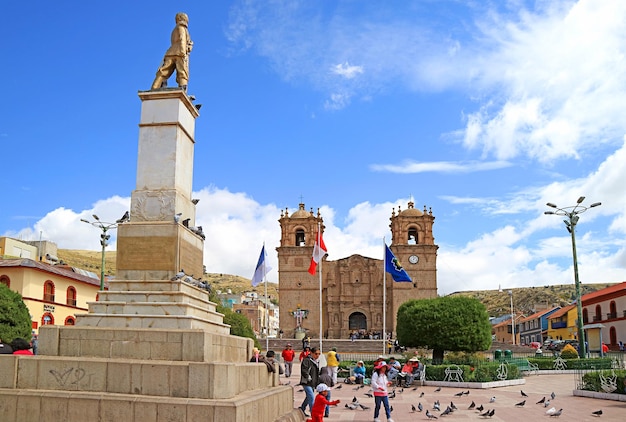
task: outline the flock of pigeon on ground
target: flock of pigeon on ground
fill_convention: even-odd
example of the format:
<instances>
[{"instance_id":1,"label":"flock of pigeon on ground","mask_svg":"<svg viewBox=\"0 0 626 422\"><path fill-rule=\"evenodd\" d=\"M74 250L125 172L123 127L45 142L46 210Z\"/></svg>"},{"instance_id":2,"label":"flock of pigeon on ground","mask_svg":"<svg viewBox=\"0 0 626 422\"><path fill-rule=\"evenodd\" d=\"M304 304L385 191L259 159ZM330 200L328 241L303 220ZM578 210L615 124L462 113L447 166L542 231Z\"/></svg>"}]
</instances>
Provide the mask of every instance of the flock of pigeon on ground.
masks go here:
<instances>
[{"instance_id":1,"label":"flock of pigeon on ground","mask_svg":"<svg viewBox=\"0 0 626 422\"><path fill-rule=\"evenodd\" d=\"M451 400L449 405L444 405L445 409L442 412L442 405L439 399L434 401L431 409L427 408L419 400L417 405L411 404L411 413L416 413L425 412L425 416L431 420L450 415L460 409ZM541 405L547 416L558 418L563 412L562 408L557 409L552 403L557 395L553 392L543 397L534 404L537 406ZM494 396L489 399L489 403L486 407L482 404L478 405L472 400L466 410L478 412L478 415L486 419L495 415L496 409L494 404L497 398ZM370 406L366 406L359 402L358 398L354 396L351 402L344 405L344 408L350 410L369 410ZM522 390L520 390L522 400L513 406L521 408L527 405L527 401L528 395ZM404 392L405 388L393 389L388 395L389 399L394 399L396 395ZM470 395L470 390L464 390L453 395L459 398ZM373 391L370 389L364 392L364 395L369 398L373 398ZM603 413L601 409L591 413L593 416L600 417ZM360 385L352 389L358 391L365 388L365 385ZM434 393L440 393L443 388L439 387L434 390ZM425 392L419 392L419 399L421 399L425 396ZM419 387L414 387L410 391L416 391ZM341 384L334 388L339 389L343 387ZM391 412L393 412L393 405L390 405Z\"/></svg>"}]
</instances>

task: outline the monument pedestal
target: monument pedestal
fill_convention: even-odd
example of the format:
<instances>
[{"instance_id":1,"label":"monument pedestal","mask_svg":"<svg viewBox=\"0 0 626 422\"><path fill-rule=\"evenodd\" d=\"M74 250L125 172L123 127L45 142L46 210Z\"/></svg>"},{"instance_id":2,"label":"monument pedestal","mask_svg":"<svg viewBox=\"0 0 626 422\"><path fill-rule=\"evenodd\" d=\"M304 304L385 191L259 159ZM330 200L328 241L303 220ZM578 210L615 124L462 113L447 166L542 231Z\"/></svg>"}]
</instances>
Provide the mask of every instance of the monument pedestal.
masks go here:
<instances>
[{"instance_id":1,"label":"monument pedestal","mask_svg":"<svg viewBox=\"0 0 626 422\"><path fill-rule=\"evenodd\" d=\"M254 344L251 339L229 335L230 328L209 298L207 291L172 277L182 269L187 275L202 276L203 239L181 223L186 220L190 227L195 226L195 205L190 198L193 167L194 122L198 114L189 97L181 89L140 92L142 101L137 178L137 189L132 193L130 221L118 226L117 279L109 283L109 290L100 292L98 302L89 303L89 314L77 315L76 326L41 326L39 333L39 356L0 355L0 422L17 422L25 420L138 422L153 421L184 422L209 421L230 422L271 421L298 422L304 420L301 411L293 408L293 387L279 385L278 372L269 373L265 364L248 362Z\"/></svg>"}]
</instances>

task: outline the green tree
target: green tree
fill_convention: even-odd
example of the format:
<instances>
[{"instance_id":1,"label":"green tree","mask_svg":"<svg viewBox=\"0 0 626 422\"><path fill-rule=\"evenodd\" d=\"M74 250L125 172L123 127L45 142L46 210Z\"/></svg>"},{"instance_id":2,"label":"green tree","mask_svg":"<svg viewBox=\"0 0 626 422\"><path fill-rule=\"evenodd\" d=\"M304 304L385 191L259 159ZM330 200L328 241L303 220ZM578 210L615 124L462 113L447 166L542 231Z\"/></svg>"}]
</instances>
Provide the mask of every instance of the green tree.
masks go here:
<instances>
[{"instance_id":1,"label":"green tree","mask_svg":"<svg viewBox=\"0 0 626 422\"><path fill-rule=\"evenodd\" d=\"M444 351L454 351L473 352L487 350L491 345L491 326L485 306L477 299L461 296L450 296L431 299L413 300L403 303L398 310L397 319L397 336L400 343L410 347L424 347L433 349L433 361L437 363L443 361Z\"/></svg>"},{"instance_id":2,"label":"green tree","mask_svg":"<svg viewBox=\"0 0 626 422\"><path fill-rule=\"evenodd\" d=\"M0 337L3 342L10 342L14 339L20 337L30 342L31 337L32 327L30 313L20 294L11 290L4 284L0 282Z\"/></svg>"}]
</instances>

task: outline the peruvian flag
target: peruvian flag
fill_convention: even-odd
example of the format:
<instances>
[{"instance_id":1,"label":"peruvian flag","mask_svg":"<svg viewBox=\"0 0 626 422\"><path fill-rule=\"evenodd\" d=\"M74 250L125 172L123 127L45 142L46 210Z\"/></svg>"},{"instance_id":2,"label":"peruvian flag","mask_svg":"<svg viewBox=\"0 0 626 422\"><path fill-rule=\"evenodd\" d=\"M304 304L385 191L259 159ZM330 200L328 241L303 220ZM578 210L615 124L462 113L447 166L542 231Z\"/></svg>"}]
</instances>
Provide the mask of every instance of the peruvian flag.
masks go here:
<instances>
[{"instance_id":1,"label":"peruvian flag","mask_svg":"<svg viewBox=\"0 0 626 422\"><path fill-rule=\"evenodd\" d=\"M312 275L315 275L317 265L321 260L327 252L327 249L325 245L320 231L316 240L313 252L313 254L308 272Z\"/></svg>"}]
</instances>

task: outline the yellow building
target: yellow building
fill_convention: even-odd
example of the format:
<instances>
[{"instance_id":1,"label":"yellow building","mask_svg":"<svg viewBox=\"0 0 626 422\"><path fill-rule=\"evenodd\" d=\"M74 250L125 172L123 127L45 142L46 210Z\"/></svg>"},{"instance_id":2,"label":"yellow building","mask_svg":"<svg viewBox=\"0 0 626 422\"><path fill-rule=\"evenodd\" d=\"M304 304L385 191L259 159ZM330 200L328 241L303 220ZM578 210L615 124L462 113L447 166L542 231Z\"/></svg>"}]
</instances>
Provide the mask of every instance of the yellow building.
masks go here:
<instances>
[{"instance_id":1,"label":"yellow building","mask_svg":"<svg viewBox=\"0 0 626 422\"><path fill-rule=\"evenodd\" d=\"M94 273L66 266L52 265L31 259L21 258L13 259L0 259L0 282L22 295L24 301L30 312L33 330L36 332L41 325L74 325L76 319L75 315L87 312L87 302L96 301L100 285L100 281Z\"/></svg>"},{"instance_id":2,"label":"yellow building","mask_svg":"<svg viewBox=\"0 0 626 422\"><path fill-rule=\"evenodd\" d=\"M573 339L577 339L577 329L576 325L577 317L577 312L576 305L574 304L562 308L553 313L548 319L548 333L547 331L548 338L562 340Z\"/></svg>"}]
</instances>

